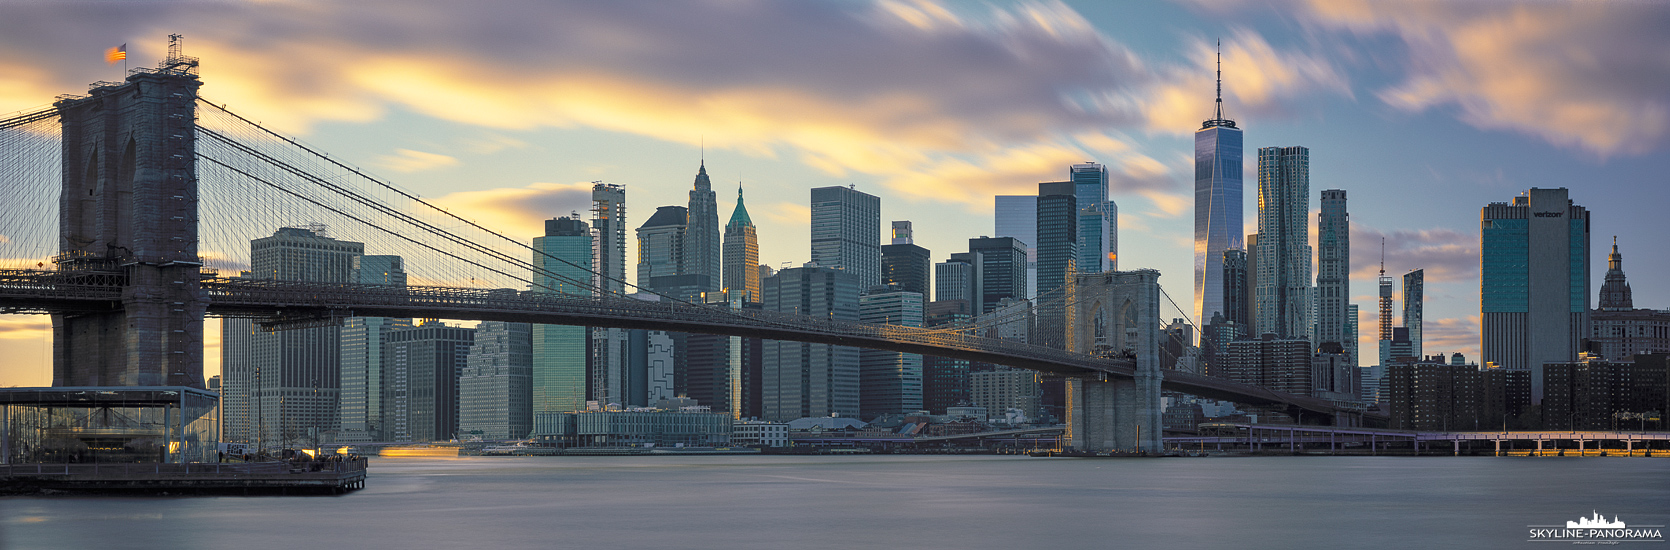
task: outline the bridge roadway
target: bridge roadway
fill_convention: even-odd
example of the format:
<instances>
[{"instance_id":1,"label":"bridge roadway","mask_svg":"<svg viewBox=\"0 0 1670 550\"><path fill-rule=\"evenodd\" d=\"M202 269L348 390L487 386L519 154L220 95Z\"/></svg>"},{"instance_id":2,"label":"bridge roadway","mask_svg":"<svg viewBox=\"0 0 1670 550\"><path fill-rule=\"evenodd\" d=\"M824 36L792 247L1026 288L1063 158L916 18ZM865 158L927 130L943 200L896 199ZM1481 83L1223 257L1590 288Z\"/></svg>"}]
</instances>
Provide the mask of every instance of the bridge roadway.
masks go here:
<instances>
[{"instance_id":1,"label":"bridge roadway","mask_svg":"<svg viewBox=\"0 0 1670 550\"><path fill-rule=\"evenodd\" d=\"M742 310L672 302L654 302L622 297L597 297L498 289L374 285L263 280L204 276L199 283L209 315L303 323L352 317L430 318L660 330L828 344L929 355L1023 368L1058 376L1133 379L1135 364L1132 359L1099 357L1013 341L924 328L830 320L764 310ZM96 272L33 270L0 270L0 313L66 313L120 310L125 277L119 272ZM1169 370L1164 371L1163 389L1250 405L1282 407L1305 421L1325 423L1335 415L1361 413L1323 399L1283 393L1223 379Z\"/></svg>"}]
</instances>

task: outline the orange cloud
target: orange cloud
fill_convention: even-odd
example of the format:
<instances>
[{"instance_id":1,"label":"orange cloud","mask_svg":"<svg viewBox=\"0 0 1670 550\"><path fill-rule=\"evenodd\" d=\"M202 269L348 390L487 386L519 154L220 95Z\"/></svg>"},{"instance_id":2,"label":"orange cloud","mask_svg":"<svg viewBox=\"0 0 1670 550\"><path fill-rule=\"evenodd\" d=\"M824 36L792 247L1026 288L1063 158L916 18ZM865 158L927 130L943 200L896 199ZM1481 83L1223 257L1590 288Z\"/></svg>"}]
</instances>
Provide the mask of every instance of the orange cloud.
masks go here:
<instances>
[{"instance_id":1,"label":"orange cloud","mask_svg":"<svg viewBox=\"0 0 1670 550\"><path fill-rule=\"evenodd\" d=\"M398 149L395 154L382 156L374 161L381 166L392 171L403 173L410 173L424 171L438 168L458 165L459 161L454 157L446 155L406 149Z\"/></svg>"},{"instance_id":2,"label":"orange cloud","mask_svg":"<svg viewBox=\"0 0 1670 550\"><path fill-rule=\"evenodd\" d=\"M457 192L438 197L429 202L465 219L489 223L493 229L509 236L522 236L530 238L544 234L544 220L579 212L584 217L589 217L585 212L590 208L591 183L534 183L524 187L509 187Z\"/></svg>"}]
</instances>

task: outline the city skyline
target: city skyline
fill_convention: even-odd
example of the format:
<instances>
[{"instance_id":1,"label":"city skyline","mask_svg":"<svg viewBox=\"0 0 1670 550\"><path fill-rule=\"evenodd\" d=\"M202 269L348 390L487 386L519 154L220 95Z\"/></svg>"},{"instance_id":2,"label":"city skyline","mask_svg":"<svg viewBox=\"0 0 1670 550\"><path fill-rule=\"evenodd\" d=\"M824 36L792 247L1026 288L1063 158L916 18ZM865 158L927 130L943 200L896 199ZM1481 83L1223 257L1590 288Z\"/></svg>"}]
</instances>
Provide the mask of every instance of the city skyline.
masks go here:
<instances>
[{"instance_id":1,"label":"city skyline","mask_svg":"<svg viewBox=\"0 0 1670 550\"><path fill-rule=\"evenodd\" d=\"M1663 79L1624 80L1627 74L1666 75L1664 67L1624 54L1666 41L1654 28L1670 10L1641 5L1587 6L1582 17L1564 17L1573 5L1378 7L1330 11L1294 4L1291 17L1250 6L1176 4L1115 9L1088 3L1004 5L995 13L957 3L661 6L653 15L631 6L553 5L576 22L613 22L645 34L688 19L699 27L818 29L841 55L862 56L854 35L887 46L925 37L929 43L876 67L848 69L803 49L789 50L793 59L817 61L848 82L771 65L752 77L738 69L785 39L772 32L750 42L642 58L600 44L543 43L497 55L489 32L464 32L455 44L327 40L317 44L358 55L325 57L308 48L310 16L278 6L112 6L96 14L57 5L6 6L0 49L12 54L0 82L0 112L25 109L119 75L97 53L121 42L140 65L159 58L167 32L185 33L187 52L203 58L204 94L477 219L506 222L506 230L532 239L545 219L587 209L592 179L625 185L632 192L627 227L638 227L657 206L685 204L690 172L703 162L723 189L739 178L748 187L761 237L761 262L775 267L806 262L808 188L851 185L882 198L881 221L914 220L917 241L941 260L990 228L993 195L1031 193L1075 163L1107 164L1114 201L1120 203L1121 268L1159 268L1162 286L1181 303L1189 293L1189 135L1211 111L1211 40L1224 36L1225 114L1246 129L1245 148L1298 144L1312 148L1313 188L1349 190L1355 255L1351 303L1373 304L1374 240L1387 235L1389 273L1426 269L1426 349L1478 354L1478 208L1533 188L1568 187L1573 200L1595 212L1593 236L1617 235L1632 257L1638 307L1670 308L1670 289L1650 282L1670 261L1649 253L1649 235L1666 234L1666 221L1647 210L1666 192L1649 182L1666 157ZM44 317L0 317L1 385L45 385ZM1464 30L1488 31L1523 19L1547 24L1497 46L1466 42ZM1562 59L1516 65L1539 46L1583 49L1608 63L1598 67ZM715 77L680 73L649 78L662 63L717 52L737 61L699 64ZM435 71L458 63L417 62L425 57L483 67L482 84L466 84ZM981 85L958 91L924 82L952 71ZM228 24L253 12L271 16L271 29ZM396 16L383 23L394 29L419 28L423 18ZM1491 87L1517 70L1527 89ZM576 75L594 91L565 88L551 82ZM697 36L672 32L661 43L692 46ZM510 25L517 13L488 8L488 19ZM952 37L991 48L974 53L953 48ZM1564 78L1615 88L1598 96ZM1589 120L1560 107L1567 104L1600 113ZM764 114L776 120L756 130L743 123ZM1042 55L1052 63L1019 64L1023 53ZM945 65L926 75L906 75L919 65ZM533 61L553 49L569 62ZM1428 37L1409 29L1427 22L1439 30ZM1499 55L1501 67L1480 65L1477 56ZM1600 266L1608 250L1596 245L1590 263ZM1373 308L1367 305L1360 326L1375 326ZM631 111L672 96L666 107Z\"/></svg>"}]
</instances>

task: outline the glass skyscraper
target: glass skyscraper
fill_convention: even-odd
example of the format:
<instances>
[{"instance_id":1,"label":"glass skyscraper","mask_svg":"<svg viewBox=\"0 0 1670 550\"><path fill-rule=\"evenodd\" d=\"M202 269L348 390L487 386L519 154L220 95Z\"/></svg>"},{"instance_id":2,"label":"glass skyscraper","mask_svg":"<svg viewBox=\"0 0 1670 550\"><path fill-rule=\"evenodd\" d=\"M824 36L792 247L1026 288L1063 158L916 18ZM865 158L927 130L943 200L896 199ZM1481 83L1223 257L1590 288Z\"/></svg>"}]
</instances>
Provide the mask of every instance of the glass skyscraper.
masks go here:
<instances>
[{"instance_id":1,"label":"glass skyscraper","mask_svg":"<svg viewBox=\"0 0 1670 550\"><path fill-rule=\"evenodd\" d=\"M1089 162L1070 167L1070 180L1074 183L1078 208L1078 258L1076 264L1079 273L1094 273L1117 269L1117 205L1109 199L1108 178L1107 168L1100 164Z\"/></svg>"},{"instance_id":2,"label":"glass skyscraper","mask_svg":"<svg viewBox=\"0 0 1670 550\"><path fill-rule=\"evenodd\" d=\"M1207 323L1216 312L1222 311L1223 303L1222 261L1224 249L1242 248L1240 240L1243 228L1242 133L1234 121L1224 118L1222 108L1220 70L1219 89L1214 118L1205 121L1195 135L1194 309L1197 323Z\"/></svg>"},{"instance_id":3,"label":"glass skyscraper","mask_svg":"<svg viewBox=\"0 0 1670 550\"><path fill-rule=\"evenodd\" d=\"M1575 360L1589 320L1588 305L1590 278L1589 247L1589 212L1569 199L1567 188L1543 189L1532 188L1509 203L1490 203L1481 209L1480 262L1480 294L1483 361L1514 370L1529 370L1532 374L1532 401L1539 404L1543 396L1543 364L1551 362L1567 362Z\"/></svg>"},{"instance_id":4,"label":"glass skyscraper","mask_svg":"<svg viewBox=\"0 0 1670 550\"><path fill-rule=\"evenodd\" d=\"M1254 287L1256 326L1261 333L1274 333L1282 338L1311 339L1312 288L1311 267L1312 251L1309 244L1308 175L1308 149L1300 146L1262 148L1258 149L1258 212L1257 273Z\"/></svg>"},{"instance_id":5,"label":"glass skyscraper","mask_svg":"<svg viewBox=\"0 0 1670 550\"><path fill-rule=\"evenodd\" d=\"M535 325L533 331L533 361L532 376L533 412L563 412L583 410L587 399L588 330L584 327L553 325ZM534 292L570 294L588 296L592 294L589 284L591 280L592 237L589 226L582 220L563 217L546 221L546 236L534 238Z\"/></svg>"},{"instance_id":6,"label":"glass skyscraper","mask_svg":"<svg viewBox=\"0 0 1670 550\"><path fill-rule=\"evenodd\" d=\"M1000 195L995 197L994 206L995 229L994 237L1013 237L1025 244L1027 257L1027 279L1026 298L1034 298L1037 294L1037 278L1038 258L1036 217L1037 213L1037 195Z\"/></svg>"},{"instance_id":7,"label":"glass skyscraper","mask_svg":"<svg viewBox=\"0 0 1670 550\"><path fill-rule=\"evenodd\" d=\"M1350 250L1349 217L1347 210L1347 193L1343 190L1331 189L1321 191L1320 210L1317 220L1317 273L1315 342L1319 345L1328 342L1338 343L1346 350L1348 366L1355 367L1353 348L1347 335L1348 305L1350 298Z\"/></svg>"},{"instance_id":8,"label":"glass skyscraper","mask_svg":"<svg viewBox=\"0 0 1670 550\"><path fill-rule=\"evenodd\" d=\"M1422 323L1424 300L1424 270L1416 269L1404 274L1403 281L1404 302L1403 309L1403 326L1408 330L1412 356L1422 357Z\"/></svg>"}]
</instances>

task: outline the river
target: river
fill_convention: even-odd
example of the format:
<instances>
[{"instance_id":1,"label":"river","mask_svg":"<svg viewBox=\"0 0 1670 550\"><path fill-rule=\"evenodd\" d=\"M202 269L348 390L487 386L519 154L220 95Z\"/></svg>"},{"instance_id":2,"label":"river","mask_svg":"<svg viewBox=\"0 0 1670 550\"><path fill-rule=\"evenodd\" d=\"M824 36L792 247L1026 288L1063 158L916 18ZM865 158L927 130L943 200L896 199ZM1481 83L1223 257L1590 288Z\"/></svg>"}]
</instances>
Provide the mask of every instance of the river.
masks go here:
<instances>
[{"instance_id":1,"label":"river","mask_svg":"<svg viewBox=\"0 0 1670 550\"><path fill-rule=\"evenodd\" d=\"M465 457L453 459L373 459L366 489L338 497L0 497L0 548L359 549L498 548L766 549L805 548L1527 548L1527 525L1560 525L1595 512L1636 525L1670 523L1670 460L1641 458L1305 457L1099 459L911 455L905 456Z\"/></svg>"}]
</instances>

